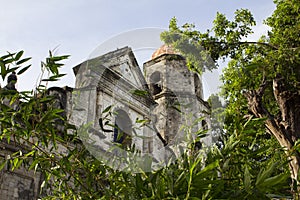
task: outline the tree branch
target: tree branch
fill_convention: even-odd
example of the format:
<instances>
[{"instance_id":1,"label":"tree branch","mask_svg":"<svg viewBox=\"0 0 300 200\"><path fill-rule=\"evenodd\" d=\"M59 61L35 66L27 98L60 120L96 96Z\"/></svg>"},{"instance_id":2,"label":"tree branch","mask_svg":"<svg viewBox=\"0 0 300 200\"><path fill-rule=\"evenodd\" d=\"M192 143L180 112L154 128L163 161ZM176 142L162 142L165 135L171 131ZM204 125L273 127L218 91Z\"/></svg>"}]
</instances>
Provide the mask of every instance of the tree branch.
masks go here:
<instances>
[{"instance_id":1,"label":"tree branch","mask_svg":"<svg viewBox=\"0 0 300 200\"><path fill-rule=\"evenodd\" d=\"M265 108L262 101L262 97L266 88L269 84L268 82L264 81L261 85L257 90L251 90L247 92L244 92L244 96L247 98L248 102L248 107L249 109L256 117L261 118L266 118L266 120L265 125L270 132L272 134L273 134L278 141L282 147L285 147L289 149L292 147L292 139L289 134L287 134L285 130L282 130L279 124L275 119L273 115Z\"/></svg>"}]
</instances>

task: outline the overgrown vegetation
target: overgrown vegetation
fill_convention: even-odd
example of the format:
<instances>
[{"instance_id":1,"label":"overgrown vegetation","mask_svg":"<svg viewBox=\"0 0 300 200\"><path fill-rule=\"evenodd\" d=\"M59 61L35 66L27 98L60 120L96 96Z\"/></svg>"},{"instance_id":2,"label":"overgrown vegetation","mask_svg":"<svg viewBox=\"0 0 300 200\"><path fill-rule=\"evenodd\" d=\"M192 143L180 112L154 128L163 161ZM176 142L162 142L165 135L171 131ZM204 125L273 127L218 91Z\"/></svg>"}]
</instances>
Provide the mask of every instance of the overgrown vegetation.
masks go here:
<instances>
[{"instance_id":1,"label":"overgrown vegetation","mask_svg":"<svg viewBox=\"0 0 300 200\"><path fill-rule=\"evenodd\" d=\"M242 125L250 118L264 122L260 125L258 123L252 131L256 133L260 133L260 138L269 138L275 139L285 153L285 157L288 161L291 178L291 191L295 193L295 198L300 198L296 195L299 191L298 173L299 169L299 132L300 128L299 107L300 103L299 86L299 66L300 62L299 51L299 30L300 18L299 11L300 7L299 0L278 0L274 1L277 6L272 16L264 21L271 29L267 35L263 36L257 41L247 41L247 37L253 32L251 26L256 25L252 15L248 10L242 9L236 11L234 19L232 21L228 19L222 14L218 13L212 29L204 33L198 32L192 24L186 24L181 27L178 26L175 17L170 21L170 29L162 34L162 37L166 43L171 44L182 52L188 59L190 69L200 73L207 68L209 70L216 66L209 63L215 63L220 59L228 58L230 60L228 66L224 71L222 78L224 84L223 89L223 95L227 102L225 128L227 134L232 135L241 130ZM262 142L257 141L258 146L264 145ZM270 139L264 140L269 143ZM193 52L188 50L193 48ZM247 133L246 136L251 135Z\"/></svg>"},{"instance_id":2,"label":"overgrown vegetation","mask_svg":"<svg viewBox=\"0 0 300 200\"><path fill-rule=\"evenodd\" d=\"M201 151L196 152L191 148L185 151L182 158L164 168L154 172L144 172L133 174L111 169L88 153L80 141L76 132L61 115L63 111L52 106L54 99L46 94L46 82L56 80L63 76L59 71L62 61L69 56L49 56L42 65L43 72L50 72L49 78L41 79L40 83L34 90L27 92L0 92L1 99L9 99L10 104L1 103L0 121L1 125L0 141L23 147L0 160L0 167L12 170L23 167L43 174L40 197L47 199L247 199L298 198L299 193L298 186L299 122L299 37L299 19L300 2L296 0L276 0L277 9L266 22L272 29L267 36L263 36L258 42L246 42L245 38L251 33L251 27L255 22L250 12L243 9L237 11L235 19L231 22L223 15L218 13L213 29L205 33L198 32L193 25L189 24L178 27L175 19L171 19L170 30L161 35L164 40L180 50L187 56L190 69L202 73L204 66L209 66L221 58L228 56L231 60L223 75L223 95L227 102L225 124L223 131L222 143L219 147L214 146L205 154ZM3 80L12 72L22 75L30 66L25 64L31 59L23 57L23 51L5 55L0 58L1 76ZM56 119L62 120L65 130L57 129ZM20 107L15 108L11 106L17 100Z\"/></svg>"}]
</instances>

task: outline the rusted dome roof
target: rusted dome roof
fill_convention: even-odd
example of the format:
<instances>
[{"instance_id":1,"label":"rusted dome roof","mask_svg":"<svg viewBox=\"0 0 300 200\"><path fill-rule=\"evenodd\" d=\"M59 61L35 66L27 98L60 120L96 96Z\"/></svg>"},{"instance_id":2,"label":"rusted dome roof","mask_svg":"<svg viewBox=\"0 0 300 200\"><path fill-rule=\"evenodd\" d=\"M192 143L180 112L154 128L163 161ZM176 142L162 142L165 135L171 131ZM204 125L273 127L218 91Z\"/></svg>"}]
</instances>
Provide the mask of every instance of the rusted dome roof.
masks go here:
<instances>
[{"instance_id":1,"label":"rusted dome roof","mask_svg":"<svg viewBox=\"0 0 300 200\"><path fill-rule=\"evenodd\" d=\"M164 54L173 54L180 55L179 51L175 49L171 46L166 44L164 44L153 53L151 58L153 59L160 56Z\"/></svg>"}]
</instances>

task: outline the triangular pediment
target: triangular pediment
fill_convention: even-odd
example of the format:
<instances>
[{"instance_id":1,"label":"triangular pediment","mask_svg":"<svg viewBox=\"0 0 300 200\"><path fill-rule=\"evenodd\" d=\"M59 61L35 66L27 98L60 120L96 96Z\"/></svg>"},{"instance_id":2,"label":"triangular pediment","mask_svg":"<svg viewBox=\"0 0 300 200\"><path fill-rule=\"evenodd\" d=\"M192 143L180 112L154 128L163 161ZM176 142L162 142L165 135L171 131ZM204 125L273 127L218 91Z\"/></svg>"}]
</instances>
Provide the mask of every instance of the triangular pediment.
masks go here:
<instances>
[{"instance_id":1,"label":"triangular pediment","mask_svg":"<svg viewBox=\"0 0 300 200\"><path fill-rule=\"evenodd\" d=\"M106 68L112 71L127 82L132 85L138 89L145 90L147 90L146 83L145 79L138 64L134 55L131 48L127 47L125 47L108 53L95 59L97 59L101 60L101 65Z\"/></svg>"},{"instance_id":2,"label":"triangular pediment","mask_svg":"<svg viewBox=\"0 0 300 200\"><path fill-rule=\"evenodd\" d=\"M95 58L90 59L79 65L73 68L74 72L76 76L76 81L78 82L82 81L79 74L84 74L86 70L94 71L96 75L95 78L100 80L93 80L99 82L103 78L107 78L102 76L104 75L107 69L116 75L112 77L111 76L109 80L113 82L117 80L121 78L128 84L135 88L139 90L144 90L148 91L148 87L147 87L145 79L141 70L132 51L132 49L128 47L126 47L119 49L115 50ZM112 78L117 79L113 81Z\"/></svg>"},{"instance_id":3,"label":"triangular pediment","mask_svg":"<svg viewBox=\"0 0 300 200\"><path fill-rule=\"evenodd\" d=\"M121 77L135 86L139 88L141 85L141 84L135 72L134 67L129 64L131 63L125 62L124 63L120 63L119 65L111 67L111 69L120 75L121 75Z\"/></svg>"}]
</instances>

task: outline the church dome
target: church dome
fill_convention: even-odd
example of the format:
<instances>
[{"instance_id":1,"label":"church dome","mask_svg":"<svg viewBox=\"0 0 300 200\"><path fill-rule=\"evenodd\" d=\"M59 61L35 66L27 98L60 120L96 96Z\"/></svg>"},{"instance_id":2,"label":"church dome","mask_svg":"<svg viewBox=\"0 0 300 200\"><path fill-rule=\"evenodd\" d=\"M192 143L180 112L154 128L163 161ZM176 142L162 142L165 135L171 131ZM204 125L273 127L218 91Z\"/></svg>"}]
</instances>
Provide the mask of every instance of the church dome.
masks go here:
<instances>
[{"instance_id":1,"label":"church dome","mask_svg":"<svg viewBox=\"0 0 300 200\"><path fill-rule=\"evenodd\" d=\"M153 53L151 58L154 59L164 54L171 54L180 55L180 52L172 47L171 45L164 44Z\"/></svg>"}]
</instances>

